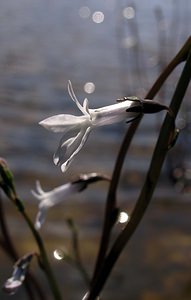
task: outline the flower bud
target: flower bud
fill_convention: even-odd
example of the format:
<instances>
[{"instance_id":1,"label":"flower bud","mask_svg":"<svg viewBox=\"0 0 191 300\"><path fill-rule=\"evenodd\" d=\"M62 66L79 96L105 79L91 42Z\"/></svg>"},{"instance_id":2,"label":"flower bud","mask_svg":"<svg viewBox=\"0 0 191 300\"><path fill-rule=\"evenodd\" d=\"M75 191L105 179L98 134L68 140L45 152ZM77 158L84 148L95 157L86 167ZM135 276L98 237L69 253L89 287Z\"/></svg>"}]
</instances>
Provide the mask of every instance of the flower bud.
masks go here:
<instances>
[{"instance_id":1,"label":"flower bud","mask_svg":"<svg viewBox=\"0 0 191 300\"><path fill-rule=\"evenodd\" d=\"M27 271L29 267L29 265L34 255L34 253L30 253L26 255L25 255L16 262L13 268L13 272L11 277L5 282L3 289L7 294L12 295L16 293L19 287L21 287L25 279Z\"/></svg>"},{"instance_id":2,"label":"flower bud","mask_svg":"<svg viewBox=\"0 0 191 300\"><path fill-rule=\"evenodd\" d=\"M143 113L148 113L146 114L161 112L159 111L166 110L168 111L169 109L167 106L160 103L156 101L145 99L143 100L141 100L142 105L143 109Z\"/></svg>"},{"instance_id":3,"label":"flower bud","mask_svg":"<svg viewBox=\"0 0 191 300\"><path fill-rule=\"evenodd\" d=\"M125 97L124 100L129 100L134 101L135 104L130 107L125 111L130 112L135 112L144 114L148 114L160 112L160 111L165 110L169 111L169 109L167 106L156 101L151 100L147 99L142 99L135 97Z\"/></svg>"},{"instance_id":4,"label":"flower bud","mask_svg":"<svg viewBox=\"0 0 191 300\"><path fill-rule=\"evenodd\" d=\"M13 180L13 176L11 172L8 167L7 163L6 162L3 158L0 158L0 186L3 190L4 192L11 200L15 200L16 198L16 193Z\"/></svg>"}]
</instances>

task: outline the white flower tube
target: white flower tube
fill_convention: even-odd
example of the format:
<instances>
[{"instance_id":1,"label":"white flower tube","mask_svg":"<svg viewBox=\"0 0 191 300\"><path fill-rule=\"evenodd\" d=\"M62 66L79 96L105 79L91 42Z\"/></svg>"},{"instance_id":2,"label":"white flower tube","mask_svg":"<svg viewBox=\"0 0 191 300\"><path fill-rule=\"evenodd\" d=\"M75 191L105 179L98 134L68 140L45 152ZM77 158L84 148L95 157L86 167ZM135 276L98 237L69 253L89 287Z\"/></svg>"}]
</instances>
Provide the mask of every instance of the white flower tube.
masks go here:
<instances>
[{"instance_id":1,"label":"white flower tube","mask_svg":"<svg viewBox=\"0 0 191 300\"><path fill-rule=\"evenodd\" d=\"M37 230L40 229L45 220L47 210L57 204L61 202L66 201L68 197L74 194L83 190L91 183L102 180L109 180L107 176L96 174L98 173L89 173L91 174L86 174L80 175L78 179L55 188L48 192L44 192L38 180L36 183L36 187L37 193L36 191L32 191L33 196L39 200L39 208L36 219L35 223L35 227Z\"/></svg>"},{"instance_id":2,"label":"white flower tube","mask_svg":"<svg viewBox=\"0 0 191 300\"><path fill-rule=\"evenodd\" d=\"M74 158L81 149L85 143L90 133L93 128L114 123L119 122L125 119L134 117L138 114L134 112L127 113L126 110L135 102L131 101L127 101L121 102L111 105L96 109L89 109L88 104L88 99L85 99L82 106L77 99L74 93L71 82L69 80L68 87L68 91L72 99L76 104L79 109L83 115L79 116L75 116L66 114L61 114L50 117L38 123L47 129L56 132L61 132L64 134L62 138L58 148L54 156L54 163L61 166L61 170L65 172Z\"/></svg>"},{"instance_id":3,"label":"white flower tube","mask_svg":"<svg viewBox=\"0 0 191 300\"><path fill-rule=\"evenodd\" d=\"M65 114L61 114L50 117L45 119L39 123L41 125L47 129L54 132L61 132L64 134L62 138L58 148L54 156L54 163L61 166L62 172L65 172L74 158L78 153L81 149L85 143L92 129L101 126L108 125L125 120L127 121L131 121L135 119L144 113L152 113L157 112L163 109L167 109L167 107L157 102L154 102L150 100L142 100L135 97L125 97L121 99L118 103L111 105L95 109L89 109L88 101L87 97L84 101L82 106L79 102L74 93L71 82L69 80L68 86L68 90L69 94L82 114L81 116L76 116Z\"/></svg>"}]
</instances>

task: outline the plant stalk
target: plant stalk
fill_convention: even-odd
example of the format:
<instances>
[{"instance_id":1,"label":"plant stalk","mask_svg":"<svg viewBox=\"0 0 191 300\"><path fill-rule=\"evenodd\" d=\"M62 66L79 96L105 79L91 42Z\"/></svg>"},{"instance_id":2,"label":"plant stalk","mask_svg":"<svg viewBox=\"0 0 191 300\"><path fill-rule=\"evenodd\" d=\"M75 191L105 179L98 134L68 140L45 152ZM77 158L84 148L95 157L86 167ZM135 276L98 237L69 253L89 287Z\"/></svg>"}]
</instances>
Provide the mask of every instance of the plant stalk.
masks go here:
<instances>
[{"instance_id":1,"label":"plant stalk","mask_svg":"<svg viewBox=\"0 0 191 300\"><path fill-rule=\"evenodd\" d=\"M101 244L102 254L100 251L91 287L87 300L94 300L99 295L113 267L124 247L134 232L142 218L150 201L158 179L164 160L169 148L169 141L172 136L172 130L174 130L174 120L168 113L161 129L161 130L157 144L155 148L150 167L148 171L144 185L130 219L125 228L116 240L107 257L106 252L108 248L109 239L112 229L108 224L108 219L112 208L116 206L116 197L108 199L106 213L105 225L102 237L102 244L103 242L103 236L108 234L104 247ZM156 93L162 85L168 76L173 70L177 64L178 64L186 58L188 59L185 65L173 96L170 107L176 117L190 81L191 73L191 56L188 51L191 47L191 39L190 37L186 43L174 59L160 76L151 89L147 96L150 100ZM129 126L133 134L130 139L131 140L139 124L140 120ZM112 183L115 184L114 195L115 195L119 179L119 174ZM127 150L128 146L123 144L122 151L125 146ZM123 156L121 164L121 168L124 157ZM112 201L112 204L108 202Z\"/></svg>"},{"instance_id":2,"label":"plant stalk","mask_svg":"<svg viewBox=\"0 0 191 300\"><path fill-rule=\"evenodd\" d=\"M111 232L113 225L113 221L111 217L115 212L117 208L116 199L116 194L121 172L125 157L130 145L136 131L141 121L142 117L131 123L122 143L119 152L115 165L110 185L106 203L104 221L103 229L101 239L100 246L97 258L94 272L91 283L93 286L93 284L107 253ZM188 54L191 47L191 38L190 36L181 49L164 70L155 82L152 87L147 94L145 98L149 99L153 99L169 76L173 71L179 64L187 59Z\"/></svg>"}]
</instances>

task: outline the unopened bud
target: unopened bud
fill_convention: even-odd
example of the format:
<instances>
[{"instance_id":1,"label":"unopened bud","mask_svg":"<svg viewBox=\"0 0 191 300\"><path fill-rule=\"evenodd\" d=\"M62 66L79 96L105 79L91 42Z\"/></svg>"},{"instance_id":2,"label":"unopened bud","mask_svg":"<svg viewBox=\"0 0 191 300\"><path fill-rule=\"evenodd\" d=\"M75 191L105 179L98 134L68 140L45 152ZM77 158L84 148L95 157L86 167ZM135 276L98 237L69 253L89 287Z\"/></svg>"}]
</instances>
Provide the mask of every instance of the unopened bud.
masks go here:
<instances>
[{"instance_id":1,"label":"unopened bud","mask_svg":"<svg viewBox=\"0 0 191 300\"><path fill-rule=\"evenodd\" d=\"M25 255L17 261L13 267L13 271L12 275L5 283L3 289L7 294L12 295L16 293L19 288L20 287L21 287L25 279L27 271L29 267L29 265L35 253L30 253L26 255Z\"/></svg>"},{"instance_id":2,"label":"unopened bud","mask_svg":"<svg viewBox=\"0 0 191 300\"><path fill-rule=\"evenodd\" d=\"M2 158L0 158L0 186L3 190L6 195L12 200L16 198L16 193L13 180L13 175L9 169L7 164L5 160Z\"/></svg>"},{"instance_id":3,"label":"unopened bud","mask_svg":"<svg viewBox=\"0 0 191 300\"><path fill-rule=\"evenodd\" d=\"M160 112L160 111L165 110L169 111L169 109L167 106L156 101L151 100L147 99L143 99L135 97L125 97L124 100L130 100L134 102L133 105L126 110L128 112L135 112L139 113L148 114Z\"/></svg>"},{"instance_id":4,"label":"unopened bud","mask_svg":"<svg viewBox=\"0 0 191 300\"><path fill-rule=\"evenodd\" d=\"M142 105L143 109L143 113L148 113L146 114L161 112L159 111L166 110L168 111L169 109L167 106L160 103L156 101L145 99L143 100L141 100Z\"/></svg>"},{"instance_id":5,"label":"unopened bud","mask_svg":"<svg viewBox=\"0 0 191 300\"><path fill-rule=\"evenodd\" d=\"M82 174L79 176L80 177L71 183L74 184L81 184L81 186L80 191L84 190L89 184L94 183L98 181L107 180L105 181L110 181L110 178L108 176L96 173L90 173L88 174Z\"/></svg>"}]
</instances>

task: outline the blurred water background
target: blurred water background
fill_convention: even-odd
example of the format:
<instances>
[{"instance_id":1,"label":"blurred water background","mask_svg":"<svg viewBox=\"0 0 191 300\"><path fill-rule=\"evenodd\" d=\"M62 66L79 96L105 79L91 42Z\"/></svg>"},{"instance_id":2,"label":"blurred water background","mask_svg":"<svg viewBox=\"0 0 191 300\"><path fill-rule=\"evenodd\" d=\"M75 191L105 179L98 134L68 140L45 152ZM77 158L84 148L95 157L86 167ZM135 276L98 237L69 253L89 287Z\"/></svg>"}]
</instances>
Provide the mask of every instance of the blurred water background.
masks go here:
<instances>
[{"instance_id":1,"label":"blurred water background","mask_svg":"<svg viewBox=\"0 0 191 300\"><path fill-rule=\"evenodd\" d=\"M99 172L111 175L119 147L128 125L124 123L101 128L93 132L76 160L66 174L61 173L60 169L53 164L52 157L59 142L60 135L49 132L39 126L38 122L49 116L64 112L74 114L78 113L67 92L67 81L71 80L78 99L82 101L88 96L91 108L112 104L120 97L133 95L144 97L158 75L190 35L191 23L191 2L187 0L162 1L158 0L128 1L108 0L104 1L34 0L0 0L0 125L1 131L0 156L5 158L14 174L18 193L23 200L33 219L37 211L37 203L30 191L35 188L35 181L40 179L43 189L48 190L69 180L80 173ZM189 120L190 116L190 97L191 93L189 88L178 120L179 124L186 124L176 149L172 151L164 168L151 205L142 222L114 270L103 294L104 299L156 300L169 299L191 299L191 238L190 234L191 222L191 206L189 188L182 181L173 186L172 168L190 164ZM63 299L80 299L86 290L78 271L64 263L57 262L52 255L54 249L69 246L70 235L64 220L68 217L73 217L79 227L83 258L90 274L93 269L103 219L104 207L108 184L99 183L50 211L45 226L41 229L49 254L63 292ZM130 214L144 178L164 113L153 116L145 116L131 147L124 167L118 195L121 208ZM12 236L21 255L36 248L25 225L13 207L6 201L6 212ZM168 105L182 67L180 66L170 77L157 98ZM0 251L1 258L0 285L2 286L7 277L11 274L12 264L4 252ZM47 294L47 299L51 299L44 277L40 272L39 277ZM21 291L11 299L27 299L25 294ZM0 292L0 300L10 298ZM183 188L187 192L184 196L181 192ZM121 228L116 226L116 234Z\"/></svg>"}]
</instances>

